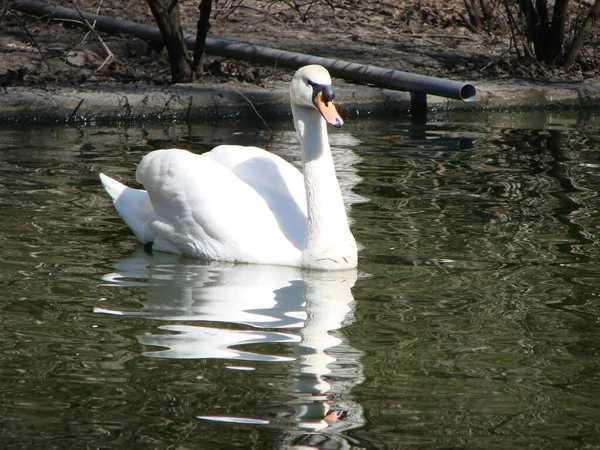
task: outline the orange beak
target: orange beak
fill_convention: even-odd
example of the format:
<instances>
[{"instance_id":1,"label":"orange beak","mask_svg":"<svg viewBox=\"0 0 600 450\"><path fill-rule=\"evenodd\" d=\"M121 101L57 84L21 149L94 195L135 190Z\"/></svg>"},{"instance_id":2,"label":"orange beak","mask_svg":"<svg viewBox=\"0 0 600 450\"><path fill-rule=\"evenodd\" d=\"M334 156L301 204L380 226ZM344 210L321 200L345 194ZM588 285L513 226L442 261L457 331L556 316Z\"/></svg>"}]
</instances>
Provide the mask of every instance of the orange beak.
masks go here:
<instances>
[{"instance_id":1,"label":"orange beak","mask_svg":"<svg viewBox=\"0 0 600 450\"><path fill-rule=\"evenodd\" d=\"M313 101L316 107L319 111L326 122L335 127L338 128L342 126L344 122L331 100L328 102L324 102L322 98L324 93L320 92L315 96Z\"/></svg>"}]
</instances>

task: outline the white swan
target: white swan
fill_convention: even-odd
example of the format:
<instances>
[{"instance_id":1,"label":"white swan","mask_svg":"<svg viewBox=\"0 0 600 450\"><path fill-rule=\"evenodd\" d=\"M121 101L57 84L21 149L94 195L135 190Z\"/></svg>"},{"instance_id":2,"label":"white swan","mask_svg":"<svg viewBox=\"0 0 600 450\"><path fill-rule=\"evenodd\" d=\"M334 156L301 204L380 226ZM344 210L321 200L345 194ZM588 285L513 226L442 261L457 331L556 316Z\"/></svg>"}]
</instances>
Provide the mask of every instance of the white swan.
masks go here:
<instances>
[{"instance_id":1,"label":"white swan","mask_svg":"<svg viewBox=\"0 0 600 450\"><path fill-rule=\"evenodd\" d=\"M357 246L349 227L328 141L326 122L338 128L344 123L333 105L334 94L329 73L322 66L310 65L299 69L293 77L290 88L291 104L296 130L302 147L304 174L279 157L259 148L224 145L200 155L177 149L153 151L143 158L136 171L136 178L147 190L132 189L103 174L100 179L120 215L142 243L153 243L153 250L223 261L281 265L327 270L351 269L357 267Z\"/></svg>"}]
</instances>

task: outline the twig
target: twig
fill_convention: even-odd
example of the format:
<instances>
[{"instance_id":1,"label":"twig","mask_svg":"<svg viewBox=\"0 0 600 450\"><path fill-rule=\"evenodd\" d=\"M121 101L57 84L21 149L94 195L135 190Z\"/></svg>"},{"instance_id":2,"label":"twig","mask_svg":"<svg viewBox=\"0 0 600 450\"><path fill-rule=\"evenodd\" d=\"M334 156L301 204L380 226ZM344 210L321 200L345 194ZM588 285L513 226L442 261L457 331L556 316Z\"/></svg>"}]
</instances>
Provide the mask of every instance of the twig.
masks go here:
<instances>
[{"instance_id":1,"label":"twig","mask_svg":"<svg viewBox=\"0 0 600 450\"><path fill-rule=\"evenodd\" d=\"M80 99L79 103L78 104L72 112L69 118L72 119L75 117L78 111L82 105L84 103L85 99Z\"/></svg>"},{"instance_id":2,"label":"twig","mask_svg":"<svg viewBox=\"0 0 600 450\"><path fill-rule=\"evenodd\" d=\"M308 22L309 18L309 13L313 6L318 3L318 0L310 0L303 2L299 2L295 0L270 0L269 8L274 5L278 3L283 3L288 7L296 12L300 18L301 22ZM323 1L331 8L334 18L335 14L336 7L330 0ZM313 15L312 18L317 17Z\"/></svg>"},{"instance_id":3,"label":"twig","mask_svg":"<svg viewBox=\"0 0 600 450\"><path fill-rule=\"evenodd\" d=\"M272 130L271 130L263 117L257 110L249 98L241 92L234 89L231 90L244 98L250 105L256 114L263 123L269 134L270 138L273 138L273 134Z\"/></svg>"},{"instance_id":4,"label":"twig","mask_svg":"<svg viewBox=\"0 0 600 450\"><path fill-rule=\"evenodd\" d=\"M517 58L521 58L521 53L519 50L517 33L520 32L518 24L512 13L510 4L509 4L508 0L504 0L504 6L506 14L506 21L508 25L510 34L510 45L514 48ZM526 46L526 43L523 45Z\"/></svg>"},{"instance_id":5,"label":"twig","mask_svg":"<svg viewBox=\"0 0 600 450\"><path fill-rule=\"evenodd\" d=\"M2 10L0 15L0 19L3 19L11 10L11 2L7 1L4 1L2 4Z\"/></svg>"},{"instance_id":6,"label":"twig","mask_svg":"<svg viewBox=\"0 0 600 450\"><path fill-rule=\"evenodd\" d=\"M312 0L306 9L305 9L302 20L305 21L309 20L308 19L307 17L310 10L315 3L316 0Z\"/></svg>"},{"instance_id":7,"label":"twig","mask_svg":"<svg viewBox=\"0 0 600 450\"><path fill-rule=\"evenodd\" d=\"M19 24L24 30L29 38L30 39L40 55L41 58L44 63L49 71L53 79L56 81L56 76L44 54L37 42L33 36L28 29L25 23L21 19L18 15L11 11L12 16L14 17Z\"/></svg>"},{"instance_id":8,"label":"twig","mask_svg":"<svg viewBox=\"0 0 600 450\"><path fill-rule=\"evenodd\" d=\"M89 32L93 33L101 44L107 53L107 57L96 71L97 72L101 71L108 63L116 59L113 53L100 36L95 29L96 22L93 26L88 20L87 20L81 11L78 7L75 0L72 0L71 4L72 3L75 9L83 21L89 29ZM86 38L89 33L88 33L82 42L84 42Z\"/></svg>"},{"instance_id":9,"label":"twig","mask_svg":"<svg viewBox=\"0 0 600 450\"><path fill-rule=\"evenodd\" d=\"M435 38L442 39L448 39L467 40L471 40L474 38L471 36L467 36L446 34L440 33L441 34L431 33L422 33L400 32L396 32L394 36L404 36L412 38L421 39Z\"/></svg>"},{"instance_id":10,"label":"twig","mask_svg":"<svg viewBox=\"0 0 600 450\"><path fill-rule=\"evenodd\" d=\"M244 0L239 0L237 5L231 6L227 4L228 2L224 5L218 9L215 4L214 13L214 19L216 20L221 12L226 10L230 10L229 11L225 16L223 19L227 19L241 4ZM232 0L231 3L235 3L235 0Z\"/></svg>"},{"instance_id":11,"label":"twig","mask_svg":"<svg viewBox=\"0 0 600 450\"><path fill-rule=\"evenodd\" d=\"M222 20L223 20L227 19L230 15L234 13L236 9L240 8L241 9L247 9L258 13L263 14L271 18L277 22L283 25L284 27L289 28L287 24L280 19L275 15L261 9L245 5L244 5L239 4L234 7L224 16Z\"/></svg>"},{"instance_id":12,"label":"twig","mask_svg":"<svg viewBox=\"0 0 600 450\"><path fill-rule=\"evenodd\" d=\"M488 68L494 64L495 64L502 60L503 57L505 56L503 51L503 53L496 57L495 58L491 58L489 62L482 67L477 70L481 73L488 69Z\"/></svg>"}]
</instances>

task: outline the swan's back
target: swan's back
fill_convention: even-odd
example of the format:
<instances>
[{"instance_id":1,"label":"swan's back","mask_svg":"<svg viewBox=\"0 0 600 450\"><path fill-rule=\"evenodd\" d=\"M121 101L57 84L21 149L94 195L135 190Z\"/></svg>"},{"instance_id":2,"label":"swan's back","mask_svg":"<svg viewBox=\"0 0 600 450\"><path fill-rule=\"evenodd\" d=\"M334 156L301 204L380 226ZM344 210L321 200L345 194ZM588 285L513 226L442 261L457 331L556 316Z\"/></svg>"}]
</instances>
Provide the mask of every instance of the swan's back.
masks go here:
<instances>
[{"instance_id":1,"label":"swan's back","mask_svg":"<svg viewBox=\"0 0 600 450\"><path fill-rule=\"evenodd\" d=\"M237 165L231 150L220 149L221 155L196 155L184 150L172 149L154 151L143 158L136 172L136 179L146 187L156 218L150 225L156 236L154 249L221 260L293 265L300 256L306 219L301 206L294 202L287 183L282 180L271 189L258 182L257 173L269 178L269 184L287 172L262 151L249 158L240 157ZM295 210L295 222L289 220L289 212ZM236 149L244 153L243 148Z\"/></svg>"}]
</instances>

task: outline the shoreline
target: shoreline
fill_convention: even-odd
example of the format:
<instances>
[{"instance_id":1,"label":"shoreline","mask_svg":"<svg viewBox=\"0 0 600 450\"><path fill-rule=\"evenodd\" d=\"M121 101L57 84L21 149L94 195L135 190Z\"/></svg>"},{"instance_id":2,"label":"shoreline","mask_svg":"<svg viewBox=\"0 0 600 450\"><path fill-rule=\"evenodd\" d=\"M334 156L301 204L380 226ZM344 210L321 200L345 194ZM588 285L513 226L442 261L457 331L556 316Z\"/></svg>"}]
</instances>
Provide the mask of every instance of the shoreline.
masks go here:
<instances>
[{"instance_id":1,"label":"shoreline","mask_svg":"<svg viewBox=\"0 0 600 450\"><path fill-rule=\"evenodd\" d=\"M190 120L224 118L277 117L290 114L288 84L281 82L273 83L266 87L232 82L228 83L184 84L165 86L135 85L105 85L42 87L9 86L0 91L0 123L59 123L104 122L128 120ZM473 82L477 90L477 97L471 102L466 102L427 95L427 111L512 110L542 109L586 109L600 106L600 78L591 78L581 81L548 83L521 79ZM367 114L374 116L392 113L409 113L411 106L410 93L347 83L334 79L337 106L344 115L350 117Z\"/></svg>"}]
</instances>

